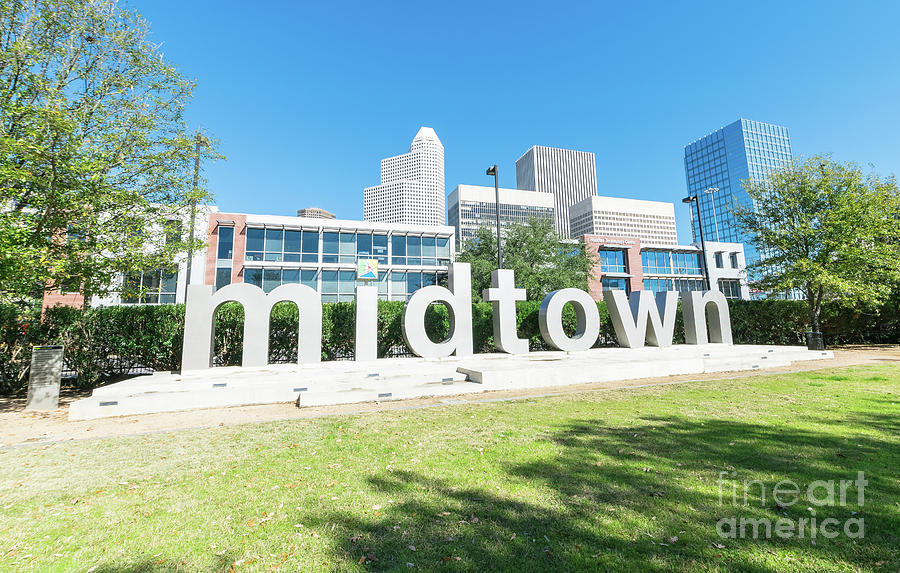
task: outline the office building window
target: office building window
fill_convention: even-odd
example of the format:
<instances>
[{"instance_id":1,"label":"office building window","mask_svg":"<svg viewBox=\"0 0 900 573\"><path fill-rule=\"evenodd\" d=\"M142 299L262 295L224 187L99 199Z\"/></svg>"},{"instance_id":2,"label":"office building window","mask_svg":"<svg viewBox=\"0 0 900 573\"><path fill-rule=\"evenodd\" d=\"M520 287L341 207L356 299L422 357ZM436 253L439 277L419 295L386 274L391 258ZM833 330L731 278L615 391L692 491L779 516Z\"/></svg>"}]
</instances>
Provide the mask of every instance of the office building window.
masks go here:
<instances>
[{"instance_id":1,"label":"office building window","mask_svg":"<svg viewBox=\"0 0 900 573\"><path fill-rule=\"evenodd\" d=\"M381 270L378 274L378 285L377 283L379 299L383 300L387 300L389 287L388 282L388 273Z\"/></svg>"},{"instance_id":2,"label":"office building window","mask_svg":"<svg viewBox=\"0 0 900 573\"><path fill-rule=\"evenodd\" d=\"M250 284L260 287L262 287L262 269L256 268L245 268L244 273L244 282Z\"/></svg>"},{"instance_id":3,"label":"office building window","mask_svg":"<svg viewBox=\"0 0 900 573\"><path fill-rule=\"evenodd\" d=\"M218 238L218 248L217 259L222 260L231 260L233 256L234 227L220 225L217 230Z\"/></svg>"},{"instance_id":4,"label":"office building window","mask_svg":"<svg viewBox=\"0 0 900 573\"><path fill-rule=\"evenodd\" d=\"M624 278L619 278L601 277L601 286L603 291L612 290L620 290L627 291L627 280Z\"/></svg>"},{"instance_id":5,"label":"office building window","mask_svg":"<svg viewBox=\"0 0 900 573\"><path fill-rule=\"evenodd\" d=\"M437 237L436 242L436 247L438 260L437 263L440 266L448 266L450 263L450 241L449 237Z\"/></svg>"},{"instance_id":6,"label":"office building window","mask_svg":"<svg viewBox=\"0 0 900 573\"><path fill-rule=\"evenodd\" d=\"M407 236L407 260L406 264L411 265L418 265L422 264L421 258L422 238L417 236Z\"/></svg>"},{"instance_id":7,"label":"office building window","mask_svg":"<svg viewBox=\"0 0 900 573\"><path fill-rule=\"evenodd\" d=\"M335 232L323 232L322 259L322 263L335 263L339 262L339 252L340 248L339 233Z\"/></svg>"},{"instance_id":8,"label":"office building window","mask_svg":"<svg viewBox=\"0 0 900 573\"><path fill-rule=\"evenodd\" d=\"M297 230L284 230L283 250L284 248L283 259L286 262L300 262L301 244L301 231Z\"/></svg>"},{"instance_id":9,"label":"office building window","mask_svg":"<svg viewBox=\"0 0 900 573\"><path fill-rule=\"evenodd\" d=\"M731 268L736 269L738 268L738 258L737 253L731 253L729 256L731 267Z\"/></svg>"},{"instance_id":10,"label":"office building window","mask_svg":"<svg viewBox=\"0 0 900 573\"><path fill-rule=\"evenodd\" d=\"M626 273L626 268L624 255L624 251L620 250L613 250L599 249L598 253L600 260L600 267L601 273Z\"/></svg>"},{"instance_id":11,"label":"office building window","mask_svg":"<svg viewBox=\"0 0 900 573\"><path fill-rule=\"evenodd\" d=\"M313 289L318 291L318 284L319 270L301 269L300 274L300 283Z\"/></svg>"},{"instance_id":12,"label":"office building window","mask_svg":"<svg viewBox=\"0 0 900 573\"><path fill-rule=\"evenodd\" d=\"M388 264L388 239L387 235L381 234L374 234L372 237L372 249L371 258L376 258L380 264Z\"/></svg>"},{"instance_id":13,"label":"office building window","mask_svg":"<svg viewBox=\"0 0 900 573\"><path fill-rule=\"evenodd\" d=\"M715 252L715 262L716 268L724 268L723 253L719 252Z\"/></svg>"},{"instance_id":14,"label":"office building window","mask_svg":"<svg viewBox=\"0 0 900 573\"><path fill-rule=\"evenodd\" d=\"M322 302L351 302L355 299L356 271L321 270L322 282Z\"/></svg>"},{"instance_id":15,"label":"office building window","mask_svg":"<svg viewBox=\"0 0 900 573\"><path fill-rule=\"evenodd\" d=\"M356 263L356 250L357 244L356 237L356 233L350 233L340 232L340 258L339 262L344 263Z\"/></svg>"},{"instance_id":16,"label":"office building window","mask_svg":"<svg viewBox=\"0 0 900 573\"><path fill-rule=\"evenodd\" d=\"M391 239L392 261L393 264L405 264L406 260L406 237L402 235L393 235Z\"/></svg>"},{"instance_id":17,"label":"office building window","mask_svg":"<svg viewBox=\"0 0 900 573\"><path fill-rule=\"evenodd\" d=\"M154 270L127 274L125 278L125 286L121 298L122 304L162 304L175 303L176 299L177 277L177 272L163 271L158 269Z\"/></svg>"},{"instance_id":18,"label":"office building window","mask_svg":"<svg viewBox=\"0 0 900 573\"><path fill-rule=\"evenodd\" d=\"M265 230L261 228L248 228L246 232L246 249L245 260L252 261L262 261L264 256L265 236Z\"/></svg>"},{"instance_id":19,"label":"office building window","mask_svg":"<svg viewBox=\"0 0 900 573\"><path fill-rule=\"evenodd\" d=\"M674 274L701 274L700 261L700 257L698 253L688 253L676 252L672 254L673 270Z\"/></svg>"},{"instance_id":20,"label":"office building window","mask_svg":"<svg viewBox=\"0 0 900 573\"><path fill-rule=\"evenodd\" d=\"M705 291L705 281L701 279L674 279L675 290L680 292L697 291Z\"/></svg>"},{"instance_id":21,"label":"office building window","mask_svg":"<svg viewBox=\"0 0 900 573\"><path fill-rule=\"evenodd\" d=\"M648 290L654 293L664 292L673 290L673 282L669 279L644 279L644 290Z\"/></svg>"},{"instance_id":22,"label":"office building window","mask_svg":"<svg viewBox=\"0 0 900 573\"><path fill-rule=\"evenodd\" d=\"M316 231L301 231L301 262L318 262L319 258L318 254L319 248L319 233Z\"/></svg>"},{"instance_id":23,"label":"office building window","mask_svg":"<svg viewBox=\"0 0 900 573\"><path fill-rule=\"evenodd\" d=\"M422 259L421 264L426 265L434 266L437 264L436 253L436 241L435 237L422 237Z\"/></svg>"},{"instance_id":24,"label":"office building window","mask_svg":"<svg viewBox=\"0 0 900 573\"><path fill-rule=\"evenodd\" d=\"M264 260L275 262L283 261L283 231L279 229L265 229L265 251Z\"/></svg>"},{"instance_id":25,"label":"office building window","mask_svg":"<svg viewBox=\"0 0 900 573\"><path fill-rule=\"evenodd\" d=\"M405 301L407 298L407 273L404 271L393 271L390 273L391 291L391 300Z\"/></svg>"},{"instance_id":26,"label":"office building window","mask_svg":"<svg viewBox=\"0 0 900 573\"><path fill-rule=\"evenodd\" d=\"M671 262L669 252L665 251L645 251L641 252L643 272L649 274L667 274L671 273Z\"/></svg>"},{"instance_id":27,"label":"office building window","mask_svg":"<svg viewBox=\"0 0 900 573\"><path fill-rule=\"evenodd\" d=\"M719 279L718 284L719 289L727 298L734 299L739 299L741 296L741 290L740 281L736 279Z\"/></svg>"},{"instance_id":28,"label":"office building window","mask_svg":"<svg viewBox=\"0 0 900 573\"><path fill-rule=\"evenodd\" d=\"M231 283L232 270L230 266L228 267L217 267L216 270L215 286L216 290L217 290Z\"/></svg>"}]
</instances>

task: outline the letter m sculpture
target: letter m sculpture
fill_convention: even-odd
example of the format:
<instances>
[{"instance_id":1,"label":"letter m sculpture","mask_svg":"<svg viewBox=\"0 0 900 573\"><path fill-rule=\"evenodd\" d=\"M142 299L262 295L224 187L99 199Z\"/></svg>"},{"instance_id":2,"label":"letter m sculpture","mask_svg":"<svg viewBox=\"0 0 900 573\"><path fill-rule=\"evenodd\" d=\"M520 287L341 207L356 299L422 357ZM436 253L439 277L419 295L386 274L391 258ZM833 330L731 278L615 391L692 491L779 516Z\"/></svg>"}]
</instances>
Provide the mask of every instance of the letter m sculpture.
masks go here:
<instances>
[{"instance_id":1,"label":"letter m sculpture","mask_svg":"<svg viewBox=\"0 0 900 573\"><path fill-rule=\"evenodd\" d=\"M235 283L224 287L215 292L212 285L192 285L188 286L182 359L182 371L206 369L212 367L212 361L215 327L214 319L217 308L226 302L239 302L244 308L242 367L255 367L266 366L268 362L269 328L271 310L276 303L284 301L294 302L299 309L300 325L298 335L298 363L313 363L321 361L321 343L322 311L319 293L307 286L298 284L282 284L267 294L259 287L245 283Z\"/></svg>"}]
</instances>

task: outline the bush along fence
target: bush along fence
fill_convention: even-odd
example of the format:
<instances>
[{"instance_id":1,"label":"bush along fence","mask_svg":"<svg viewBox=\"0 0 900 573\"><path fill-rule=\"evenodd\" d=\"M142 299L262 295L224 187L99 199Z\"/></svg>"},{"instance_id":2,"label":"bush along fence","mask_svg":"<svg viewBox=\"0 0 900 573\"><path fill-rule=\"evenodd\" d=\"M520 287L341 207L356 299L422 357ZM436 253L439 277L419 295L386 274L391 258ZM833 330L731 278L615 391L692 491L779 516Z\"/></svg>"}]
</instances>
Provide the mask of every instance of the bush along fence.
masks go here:
<instances>
[{"instance_id":1,"label":"bush along fence","mask_svg":"<svg viewBox=\"0 0 900 573\"><path fill-rule=\"evenodd\" d=\"M97 307L85 311L61 306L49 309L41 321L37 309L0 304L0 393L11 394L26 389L31 347L38 344L65 344L66 366L71 374L63 383L81 389L88 389L142 369L177 370L180 366L184 318L184 305ZM730 304L734 342L740 344L805 345L804 334L809 324L805 301L775 300L747 301L732 300ZM869 343L897 343L900 339L900 310L896 299L881 308L867 311L827 304L823 314L823 330L828 344ZM355 307L353 303L324 303L323 307L322 360L352 359L355 334ZM214 364L226 366L240 365L243 333L243 309L238 303L226 303L217 311ZM273 308L270 324L270 363L292 362L296 354L299 319L297 306L281 302ZM404 303L381 301L378 307L378 351L380 357L410 355L402 336L402 314ZM538 327L539 301L517 302L518 336L529 339L531 350L547 350ZM473 305L474 352L493 352L492 308L489 303L480 302ZM426 329L433 340L444 339L450 331L447 307L433 304L426 314ZM603 302L598 304L602 327L597 346L616 346L615 335ZM567 306L563 319L568 332L574 332L576 314ZM680 307L676 317L675 344L684 341Z\"/></svg>"}]
</instances>

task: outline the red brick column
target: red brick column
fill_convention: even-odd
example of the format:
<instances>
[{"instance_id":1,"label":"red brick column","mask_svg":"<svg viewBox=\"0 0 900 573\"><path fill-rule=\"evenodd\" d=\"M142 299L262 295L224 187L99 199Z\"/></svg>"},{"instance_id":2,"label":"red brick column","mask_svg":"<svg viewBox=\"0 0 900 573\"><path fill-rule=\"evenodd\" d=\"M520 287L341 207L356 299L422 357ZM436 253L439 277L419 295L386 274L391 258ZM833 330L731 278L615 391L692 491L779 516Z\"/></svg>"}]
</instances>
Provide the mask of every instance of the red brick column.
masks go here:
<instances>
[{"instance_id":1,"label":"red brick column","mask_svg":"<svg viewBox=\"0 0 900 573\"><path fill-rule=\"evenodd\" d=\"M242 282L244 261L246 249L246 215L226 213L211 213L209 217L208 232L207 238L208 242L204 279L204 285L215 285L216 267L218 247L218 237L217 230L219 221L233 221L234 227L233 261L232 278L233 283Z\"/></svg>"},{"instance_id":2,"label":"red brick column","mask_svg":"<svg viewBox=\"0 0 900 573\"><path fill-rule=\"evenodd\" d=\"M643 280L640 239L633 237L621 237L590 235L583 235L581 239L586 248L594 252L600 249L615 249L625 251L626 271L633 276L628 279L628 285L631 292L643 290ZM598 260L592 268L589 280L589 291L592 297L598 301L603 300L601 280L602 276L600 263Z\"/></svg>"}]
</instances>

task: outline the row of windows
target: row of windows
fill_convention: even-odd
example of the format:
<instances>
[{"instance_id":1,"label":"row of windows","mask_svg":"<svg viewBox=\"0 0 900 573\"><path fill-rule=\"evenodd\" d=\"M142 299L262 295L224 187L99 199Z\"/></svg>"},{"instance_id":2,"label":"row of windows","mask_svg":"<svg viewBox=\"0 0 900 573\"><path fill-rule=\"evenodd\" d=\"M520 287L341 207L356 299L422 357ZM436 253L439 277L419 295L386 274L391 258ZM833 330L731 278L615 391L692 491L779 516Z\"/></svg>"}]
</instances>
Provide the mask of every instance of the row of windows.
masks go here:
<instances>
[{"instance_id":1,"label":"row of windows","mask_svg":"<svg viewBox=\"0 0 900 573\"><path fill-rule=\"evenodd\" d=\"M391 239L391 264L422 265L433 265L448 266L450 261L450 246L448 237L421 237L397 235L393 235Z\"/></svg>"},{"instance_id":2,"label":"row of windows","mask_svg":"<svg viewBox=\"0 0 900 573\"><path fill-rule=\"evenodd\" d=\"M256 228L247 228L246 251L245 260L253 261L318 262L319 240L319 233L315 231L306 231Z\"/></svg>"},{"instance_id":3,"label":"row of windows","mask_svg":"<svg viewBox=\"0 0 900 573\"><path fill-rule=\"evenodd\" d=\"M643 274L679 274L692 275L701 274L700 257L698 253L659 251L641 251L642 268ZM599 249L598 254L600 258L600 267L601 273L627 273L624 250Z\"/></svg>"},{"instance_id":4,"label":"row of windows","mask_svg":"<svg viewBox=\"0 0 900 573\"><path fill-rule=\"evenodd\" d=\"M244 282L261 287L266 293L283 284L302 284L319 291L323 302L349 302L354 300L357 286L369 285L378 287L379 297L386 300L389 295L392 300L406 300L413 293L423 287L446 282L446 273L431 271L401 271L379 272L378 281L357 281L355 271L304 269L244 269Z\"/></svg>"},{"instance_id":5,"label":"row of windows","mask_svg":"<svg viewBox=\"0 0 900 573\"><path fill-rule=\"evenodd\" d=\"M721 252L715 252L715 263L717 268L725 268L724 259L725 253ZM738 269L738 257L737 253L729 253L729 260L730 268L734 269Z\"/></svg>"},{"instance_id":6,"label":"row of windows","mask_svg":"<svg viewBox=\"0 0 900 573\"><path fill-rule=\"evenodd\" d=\"M648 290L656 293L670 291L674 290L680 292L701 291L705 290L705 282L701 279L644 279L644 290ZM741 297L741 288L740 281L736 279L720 279L717 284L718 288L727 298L738 299Z\"/></svg>"},{"instance_id":7,"label":"row of windows","mask_svg":"<svg viewBox=\"0 0 900 573\"><path fill-rule=\"evenodd\" d=\"M654 293L665 292L673 290L679 292L701 291L705 290L705 281L701 279L654 279L644 279L644 290L648 290Z\"/></svg>"},{"instance_id":8,"label":"row of windows","mask_svg":"<svg viewBox=\"0 0 900 573\"><path fill-rule=\"evenodd\" d=\"M387 264L390 258L393 264L448 266L450 261L450 238L446 237L393 235L390 240L391 252L389 257L389 242L387 234L327 231L322 232L293 230L248 228L245 259L249 261L330 263L354 263L359 259L376 259L383 264ZM234 227L219 226L218 231L218 259L224 261L233 258ZM319 251L321 235L321 256Z\"/></svg>"}]
</instances>

